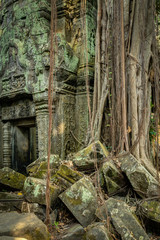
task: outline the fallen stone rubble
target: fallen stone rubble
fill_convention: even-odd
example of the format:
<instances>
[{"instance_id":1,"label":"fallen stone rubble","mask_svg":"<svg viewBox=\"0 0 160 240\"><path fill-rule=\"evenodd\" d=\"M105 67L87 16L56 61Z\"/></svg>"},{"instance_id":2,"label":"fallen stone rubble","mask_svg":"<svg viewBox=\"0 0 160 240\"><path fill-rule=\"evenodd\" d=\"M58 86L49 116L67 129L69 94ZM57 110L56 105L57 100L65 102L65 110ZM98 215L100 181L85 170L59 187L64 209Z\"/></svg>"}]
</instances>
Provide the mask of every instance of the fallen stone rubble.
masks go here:
<instances>
[{"instance_id":1,"label":"fallen stone rubble","mask_svg":"<svg viewBox=\"0 0 160 240\"><path fill-rule=\"evenodd\" d=\"M51 210L50 214L51 222L51 226L56 232L54 232L54 239L71 240L103 240L120 239L127 240L131 239L142 240L156 239L153 235L160 236L160 184L134 156L124 153L119 158L111 159L108 152L105 147L98 141L70 157L68 160L62 162L57 155L51 155L51 162L50 166L51 170L50 193ZM27 177L8 168L0 169L0 185L3 189L0 193L0 239L17 239L39 240L52 239L53 231L49 233L44 223L46 203L45 199L46 189L47 163L46 165L47 158L42 159L38 159L27 167ZM63 217L63 208L69 214L65 225L65 213ZM98 172L94 169L95 161L97 161L99 168Z\"/></svg>"}]
</instances>

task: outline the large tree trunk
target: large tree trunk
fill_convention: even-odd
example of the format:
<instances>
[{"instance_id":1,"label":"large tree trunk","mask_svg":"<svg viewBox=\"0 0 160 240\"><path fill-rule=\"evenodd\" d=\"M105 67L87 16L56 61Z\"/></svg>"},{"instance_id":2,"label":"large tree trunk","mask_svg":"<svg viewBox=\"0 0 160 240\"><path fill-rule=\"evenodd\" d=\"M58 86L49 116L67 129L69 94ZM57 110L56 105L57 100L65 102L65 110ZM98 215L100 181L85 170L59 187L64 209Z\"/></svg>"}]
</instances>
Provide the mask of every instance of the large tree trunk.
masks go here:
<instances>
[{"instance_id":1,"label":"large tree trunk","mask_svg":"<svg viewBox=\"0 0 160 240\"><path fill-rule=\"evenodd\" d=\"M136 0L135 3L135 8L133 18L133 24L131 34L130 44L130 48L128 54L128 66L130 89L130 98L131 116L130 114L132 132L131 137L133 147L132 152L137 158L141 158L145 159L149 157L148 148L149 140L148 136L148 132L150 117L150 109L151 89L151 85L149 81L149 62L152 55L151 49L151 45L153 40L153 28L152 30L153 22L153 16L152 1L140 1Z\"/></svg>"},{"instance_id":2,"label":"large tree trunk","mask_svg":"<svg viewBox=\"0 0 160 240\"><path fill-rule=\"evenodd\" d=\"M111 142L113 153L118 153L122 150L129 150L137 159L141 159L155 176L155 172L148 160L150 158L149 149L149 135L151 108L150 106L151 94L150 69L153 61L154 18L154 8L155 0L126 0L116 1L110 0L104 1L98 0L97 35L95 71L94 99L92 119L92 123L94 135L94 139L103 139L102 130L102 120L104 120L105 111L110 112L111 132ZM103 133L108 131L106 127ZM108 104L109 100L112 103ZM106 20L106 27L104 23ZM110 98L110 92L112 97Z\"/></svg>"}]
</instances>

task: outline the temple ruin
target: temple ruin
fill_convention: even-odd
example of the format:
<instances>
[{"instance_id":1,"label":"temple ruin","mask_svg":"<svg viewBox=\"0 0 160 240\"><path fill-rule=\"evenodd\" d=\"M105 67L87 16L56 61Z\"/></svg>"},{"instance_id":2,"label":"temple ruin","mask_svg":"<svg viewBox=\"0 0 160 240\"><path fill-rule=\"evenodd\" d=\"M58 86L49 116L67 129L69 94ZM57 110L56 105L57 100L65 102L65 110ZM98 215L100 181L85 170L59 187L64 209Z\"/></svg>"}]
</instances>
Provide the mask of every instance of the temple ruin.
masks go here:
<instances>
[{"instance_id":1,"label":"temple ruin","mask_svg":"<svg viewBox=\"0 0 160 240\"><path fill-rule=\"evenodd\" d=\"M20 172L24 172L27 165L36 159L47 155L48 135L48 87L50 63L50 25L51 11L50 1L46 0L2 0L0 3L0 161L0 167L8 166ZM91 95L93 90L95 43L96 21L96 1L93 0L87 1L86 14L83 14L80 1L76 0L57 0L57 27L56 36L57 42L56 65L56 78L54 77L53 119L52 136L52 153L59 154L63 160L68 153L77 151L84 143L87 131L88 123L88 112L86 94L86 74L90 81L90 89ZM85 17L86 33L83 32L82 26ZM87 47L84 43L87 42Z\"/></svg>"}]
</instances>

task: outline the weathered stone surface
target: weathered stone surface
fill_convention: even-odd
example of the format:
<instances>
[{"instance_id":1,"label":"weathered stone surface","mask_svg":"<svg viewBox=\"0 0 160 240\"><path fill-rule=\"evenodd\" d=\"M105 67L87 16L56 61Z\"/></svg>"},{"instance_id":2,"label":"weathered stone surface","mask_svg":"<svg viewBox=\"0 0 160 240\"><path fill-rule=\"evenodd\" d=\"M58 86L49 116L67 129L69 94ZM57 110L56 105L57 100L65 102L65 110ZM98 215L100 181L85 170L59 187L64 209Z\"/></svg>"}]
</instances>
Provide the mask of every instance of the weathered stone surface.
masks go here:
<instances>
[{"instance_id":1,"label":"weathered stone surface","mask_svg":"<svg viewBox=\"0 0 160 240\"><path fill-rule=\"evenodd\" d=\"M75 224L67 230L65 234L62 238L62 240L76 240L74 239L78 240L82 240L85 239L85 231L83 227L79 224Z\"/></svg>"},{"instance_id":2,"label":"weathered stone surface","mask_svg":"<svg viewBox=\"0 0 160 240\"><path fill-rule=\"evenodd\" d=\"M68 167L67 165L63 164L62 164L58 170L56 174L56 177L55 177L58 181L59 184L58 184L61 188L65 189L69 187L77 181L81 179L83 176L83 174Z\"/></svg>"},{"instance_id":3,"label":"weathered stone surface","mask_svg":"<svg viewBox=\"0 0 160 240\"><path fill-rule=\"evenodd\" d=\"M58 213L57 209L55 209L55 210L51 212L50 217L51 224L54 225L57 219Z\"/></svg>"},{"instance_id":4,"label":"weathered stone surface","mask_svg":"<svg viewBox=\"0 0 160 240\"><path fill-rule=\"evenodd\" d=\"M60 198L72 213L82 226L86 227L88 225L95 219L95 213L97 206L97 197L95 189L90 179L86 177L84 177L74 184L59 196Z\"/></svg>"},{"instance_id":5,"label":"weathered stone surface","mask_svg":"<svg viewBox=\"0 0 160 240\"><path fill-rule=\"evenodd\" d=\"M19 200L23 200L24 198L23 194L20 192L15 192L17 193L13 192L0 192L0 199L3 200L1 199L8 200L15 200L13 199Z\"/></svg>"},{"instance_id":6,"label":"weathered stone surface","mask_svg":"<svg viewBox=\"0 0 160 240\"><path fill-rule=\"evenodd\" d=\"M33 213L19 214L16 212L11 212L9 213L1 213L0 216L0 236L5 236L20 237L25 238L28 240L39 240L37 239L49 240L49 234L47 230L47 228L43 222L36 217Z\"/></svg>"},{"instance_id":7,"label":"weathered stone surface","mask_svg":"<svg viewBox=\"0 0 160 240\"><path fill-rule=\"evenodd\" d=\"M160 202L158 201L151 200L149 201L143 201L140 206L141 211L142 215L146 217L151 220L160 224Z\"/></svg>"},{"instance_id":8,"label":"weathered stone surface","mask_svg":"<svg viewBox=\"0 0 160 240\"><path fill-rule=\"evenodd\" d=\"M113 224L116 230L120 235L123 240L130 240L134 239L139 240L149 240L149 238L140 224L137 218L131 212L129 207L125 202L121 201L111 198L109 198L106 202L106 208L108 212L108 214L111 218ZM102 206L102 207L98 209L96 213L97 217L103 220L104 219L106 219L106 215L105 206Z\"/></svg>"},{"instance_id":9,"label":"weathered stone surface","mask_svg":"<svg viewBox=\"0 0 160 240\"><path fill-rule=\"evenodd\" d=\"M39 156L45 156L47 152L47 144L48 108L43 96L48 94L48 81L50 65L50 33L50 1L46 0L41 0L32 2L28 0L21 2L14 0L8 0L1 3L0 20L0 83L0 93L1 103L5 103L2 107L2 119L6 121L10 120L34 117L37 125L38 133L38 148ZM85 37L81 28L82 22L80 15L80 2L76 0L67 2L63 1L57 1L57 32L56 36L57 48L57 52L55 55L55 82L54 91L57 92L54 111L55 118L53 118L52 152L57 153L63 158L70 152L74 152L79 149L81 144L76 141L74 135L80 142L84 142L88 126L88 110L86 98L85 74L86 64L84 59L87 59L88 69L87 74L91 83L91 92L93 87L94 69L95 45L96 23L96 2L90 0L86 1L87 9L85 17L86 21L87 33ZM5 155L9 158L9 162L6 157L6 164L11 163L12 155L11 157L9 146L12 146L8 140L8 146L4 148ZM29 99L29 104L21 104L20 107L18 102L24 102L26 95ZM86 37L88 40L88 51L83 51ZM4 98L9 98L8 102L4 102ZM16 102L16 97L22 99ZM15 139L11 135L11 141Z\"/></svg>"},{"instance_id":10,"label":"weathered stone surface","mask_svg":"<svg viewBox=\"0 0 160 240\"><path fill-rule=\"evenodd\" d=\"M20 193L22 192L13 193L15 192L0 192L0 212L7 211L7 212L10 211L14 211L18 209L20 210L24 196Z\"/></svg>"},{"instance_id":11,"label":"weathered stone surface","mask_svg":"<svg viewBox=\"0 0 160 240\"><path fill-rule=\"evenodd\" d=\"M37 203L45 205L46 203L45 197L46 193L46 180L38 179L39 178L28 177L25 182L23 191L26 199L30 202ZM50 196L51 206L54 203L58 196L59 192L59 188L55 185L50 185Z\"/></svg>"},{"instance_id":12,"label":"weathered stone surface","mask_svg":"<svg viewBox=\"0 0 160 240\"><path fill-rule=\"evenodd\" d=\"M24 202L22 203L21 212L24 213L34 213L37 217L43 221L45 220L45 214L46 210L44 206L42 205L37 204L39 203L32 203Z\"/></svg>"},{"instance_id":13,"label":"weathered stone surface","mask_svg":"<svg viewBox=\"0 0 160 240\"><path fill-rule=\"evenodd\" d=\"M109 195L114 193L121 189L121 188L125 186L125 180L123 176L118 170L114 164L113 161L107 161L107 162L103 164L102 169L106 185L107 191Z\"/></svg>"},{"instance_id":14,"label":"weathered stone surface","mask_svg":"<svg viewBox=\"0 0 160 240\"><path fill-rule=\"evenodd\" d=\"M23 175L7 167L3 167L5 168L0 169L0 183L1 183L15 189L22 190L23 188L24 182L26 179L27 178Z\"/></svg>"},{"instance_id":15,"label":"weathered stone surface","mask_svg":"<svg viewBox=\"0 0 160 240\"><path fill-rule=\"evenodd\" d=\"M134 189L142 198L145 197L149 197L158 196L160 192L160 186L157 180L145 169L141 163L139 163L133 155L130 154L123 157L118 158L121 162L121 167L122 171L126 174L130 182Z\"/></svg>"},{"instance_id":16,"label":"weathered stone surface","mask_svg":"<svg viewBox=\"0 0 160 240\"><path fill-rule=\"evenodd\" d=\"M28 240L25 238L14 237L4 236L0 236L0 240Z\"/></svg>"},{"instance_id":17,"label":"weathered stone surface","mask_svg":"<svg viewBox=\"0 0 160 240\"><path fill-rule=\"evenodd\" d=\"M74 163L78 170L89 170L94 169L95 161L95 157L97 158L98 162L108 156L108 152L104 145L99 141L95 141L97 142L93 143L87 147L83 149L77 153L73 156L73 163ZM95 154L96 151L96 156Z\"/></svg>"},{"instance_id":18,"label":"weathered stone surface","mask_svg":"<svg viewBox=\"0 0 160 240\"><path fill-rule=\"evenodd\" d=\"M99 222L88 226L86 230L86 240L93 240L91 239L98 240L109 240L109 236L108 233L106 225L105 227L103 223L99 223Z\"/></svg>"},{"instance_id":19,"label":"weathered stone surface","mask_svg":"<svg viewBox=\"0 0 160 240\"><path fill-rule=\"evenodd\" d=\"M47 157L42 157L44 158L38 159L29 165L28 165L26 169L28 174L32 177L43 179L45 179L47 176ZM50 168L51 176L54 175L58 168L60 164L60 159L58 155L51 155L50 158Z\"/></svg>"}]
</instances>

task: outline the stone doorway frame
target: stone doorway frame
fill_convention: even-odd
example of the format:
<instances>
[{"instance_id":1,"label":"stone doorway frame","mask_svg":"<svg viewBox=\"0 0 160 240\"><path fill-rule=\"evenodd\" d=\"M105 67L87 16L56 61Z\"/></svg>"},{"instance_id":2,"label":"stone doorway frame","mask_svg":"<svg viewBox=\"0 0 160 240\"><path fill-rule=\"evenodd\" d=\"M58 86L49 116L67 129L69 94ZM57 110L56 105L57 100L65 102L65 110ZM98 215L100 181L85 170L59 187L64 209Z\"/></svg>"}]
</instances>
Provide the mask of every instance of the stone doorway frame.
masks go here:
<instances>
[{"instance_id":1,"label":"stone doorway frame","mask_svg":"<svg viewBox=\"0 0 160 240\"><path fill-rule=\"evenodd\" d=\"M12 168L13 163L12 165L13 158L12 153L13 155L13 151L12 138L14 137L13 132L14 127L25 127L27 128L36 127L36 152L38 156L38 133L36 123L36 118L34 117L32 117L27 119L14 120L8 121L3 123L3 163L3 167L8 167Z\"/></svg>"}]
</instances>

